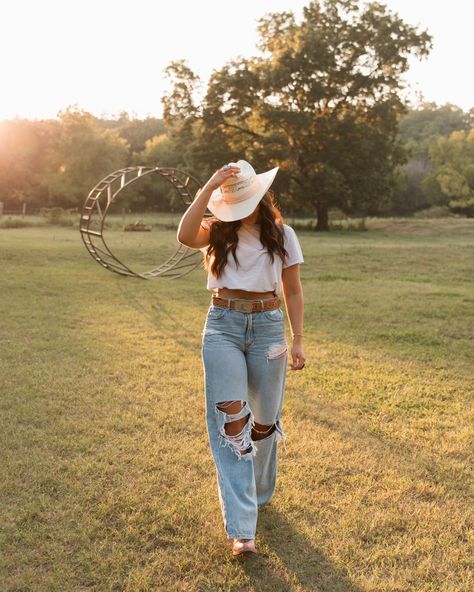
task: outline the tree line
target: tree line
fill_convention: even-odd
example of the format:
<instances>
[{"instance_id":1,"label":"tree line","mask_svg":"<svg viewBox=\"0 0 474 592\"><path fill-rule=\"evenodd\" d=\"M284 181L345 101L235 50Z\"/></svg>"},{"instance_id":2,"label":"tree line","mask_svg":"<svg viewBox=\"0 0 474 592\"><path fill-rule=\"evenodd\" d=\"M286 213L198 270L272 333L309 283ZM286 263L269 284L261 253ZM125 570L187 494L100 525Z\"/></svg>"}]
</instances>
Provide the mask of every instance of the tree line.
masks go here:
<instances>
[{"instance_id":1,"label":"tree line","mask_svg":"<svg viewBox=\"0 0 474 592\"><path fill-rule=\"evenodd\" d=\"M115 118L98 118L74 105L62 111L55 120L33 121L17 119L0 123L0 199L11 209L25 202L34 207L47 206L80 207L90 189L105 175L122 167L137 164L178 167L191 172L203 181L223 163L245 158L260 172L277 165L281 168L274 185L283 211L317 218L316 230L327 230L330 208L338 208L348 215L408 215L426 208L441 206L463 215L474 216L474 110L466 112L456 106L425 103L410 111L401 97L410 55L427 56L431 47L430 35L407 24L380 3L363 4L354 0L309 1L299 22L291 12L276 13L260 18L258 56L234 59L210 75L206 88L184 60L171 63L166 70L171 88L163 97L163 118L132 119L126 112ZM129 208L138 211L156 207L164 212L177 205L172 187L165 189L150 178L136 184L124 197Z\"/></svg>"}]
</instances>

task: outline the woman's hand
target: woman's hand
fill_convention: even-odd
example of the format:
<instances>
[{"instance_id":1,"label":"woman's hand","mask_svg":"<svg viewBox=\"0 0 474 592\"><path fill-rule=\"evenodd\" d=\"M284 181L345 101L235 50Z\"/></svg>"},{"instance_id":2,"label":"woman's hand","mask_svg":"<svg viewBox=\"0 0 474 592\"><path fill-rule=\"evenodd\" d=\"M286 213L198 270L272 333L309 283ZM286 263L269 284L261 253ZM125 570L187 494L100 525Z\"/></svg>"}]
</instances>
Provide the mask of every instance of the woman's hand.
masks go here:
<instances>
[{"instance_id":1,"label":"woman's hand","mask_svg":"<svg viewBox=\"0 0 474 592\"><path fill-rule=\"evenodd\" d=\"M207 182L206 185L213 191L218 188L229 178L240 172L240 168L234 165L223 165L225 166L217 170ZM228 167L230 168L223 168Z\"/></svg>"},{"instance_id":2,"label":"woman's hand","mask_svg":"<svg viewBox=\"0 0 474 592\"><path fill-rule=\"evenodd\" d=\"M302 343L298 340L295 339L293 343L291 348L291 352L292 362L290 366L292 370L300 370L304 367L305 363L305 359L303 347Z\"/></svg>"}]
</instances>

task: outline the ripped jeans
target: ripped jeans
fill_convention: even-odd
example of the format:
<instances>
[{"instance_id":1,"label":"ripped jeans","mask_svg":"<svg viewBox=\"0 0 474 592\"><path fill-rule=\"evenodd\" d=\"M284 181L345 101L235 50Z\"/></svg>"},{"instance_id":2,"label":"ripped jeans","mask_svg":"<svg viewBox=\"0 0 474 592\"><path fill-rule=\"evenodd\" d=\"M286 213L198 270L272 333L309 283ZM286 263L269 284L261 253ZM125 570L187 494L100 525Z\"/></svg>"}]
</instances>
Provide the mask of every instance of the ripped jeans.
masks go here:
<instances>
[{"instance_id":1,"label":"ripped jeans","mask_svg":"<svg viewBox=\"0 0 474 592\"><path fill-rule=\"evenodd\" d=\"M202 360L203 364L206 402L206 422L211 452L215 463L219 500L225 529L229 538L255 538L258 511L273 495L276 481L278 440L286 441L281 422L288 354L282 308L248 314L211 303L202 334Z\"/></svg>"}]
</instances>

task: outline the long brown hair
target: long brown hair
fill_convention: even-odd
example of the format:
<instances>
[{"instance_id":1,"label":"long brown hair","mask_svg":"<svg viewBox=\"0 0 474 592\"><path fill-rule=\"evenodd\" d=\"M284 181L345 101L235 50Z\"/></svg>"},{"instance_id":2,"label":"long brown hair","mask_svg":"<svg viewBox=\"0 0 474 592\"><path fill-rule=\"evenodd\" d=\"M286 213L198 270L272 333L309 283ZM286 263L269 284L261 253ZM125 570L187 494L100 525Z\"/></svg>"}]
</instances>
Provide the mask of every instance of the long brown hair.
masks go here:
<instances>
[{"instance_id":1,"label":"long brown hair","mask_svg":"<svg viewBox=\"0 0 474 592\"><path fill-rule=\"evenodd\" d=\"M231 252L238 268L239 262L236 255L236 250L238 242L238 236L237 232L241 225L241 220L225 222L214 217L206 218L206 223L210 223L210 243L204 256L204 268L209 270L209 262L213 254L214 259L210 267L211 272L215 277L220 277L228 260L228 254ZM284 247L284 233L283 226L284 220L275 202L275 197L272 190L268 190L260 202L259 214L257 221L260 225L260 241L266 248L273 264L275 254L283 260L288 253Z\"/></svg>"}]
</instances>

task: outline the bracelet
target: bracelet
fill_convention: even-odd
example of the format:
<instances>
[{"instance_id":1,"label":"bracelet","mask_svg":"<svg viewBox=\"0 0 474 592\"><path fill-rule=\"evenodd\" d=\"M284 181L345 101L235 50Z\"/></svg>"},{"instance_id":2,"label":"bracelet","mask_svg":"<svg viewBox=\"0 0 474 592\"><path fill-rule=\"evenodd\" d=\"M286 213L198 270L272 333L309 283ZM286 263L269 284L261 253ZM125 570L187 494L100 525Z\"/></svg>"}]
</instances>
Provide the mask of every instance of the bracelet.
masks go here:
<instances>
[{"instance_id":1,"label":"bracelet","mask_svg":"<svg viewBox=\"0 0 474 592\"><path fill-rule=\"evenodd\" d=\"M303 336L303 334L301 333L292 333L292 337L299 336Z\"/></svg>"}]
</instances>

